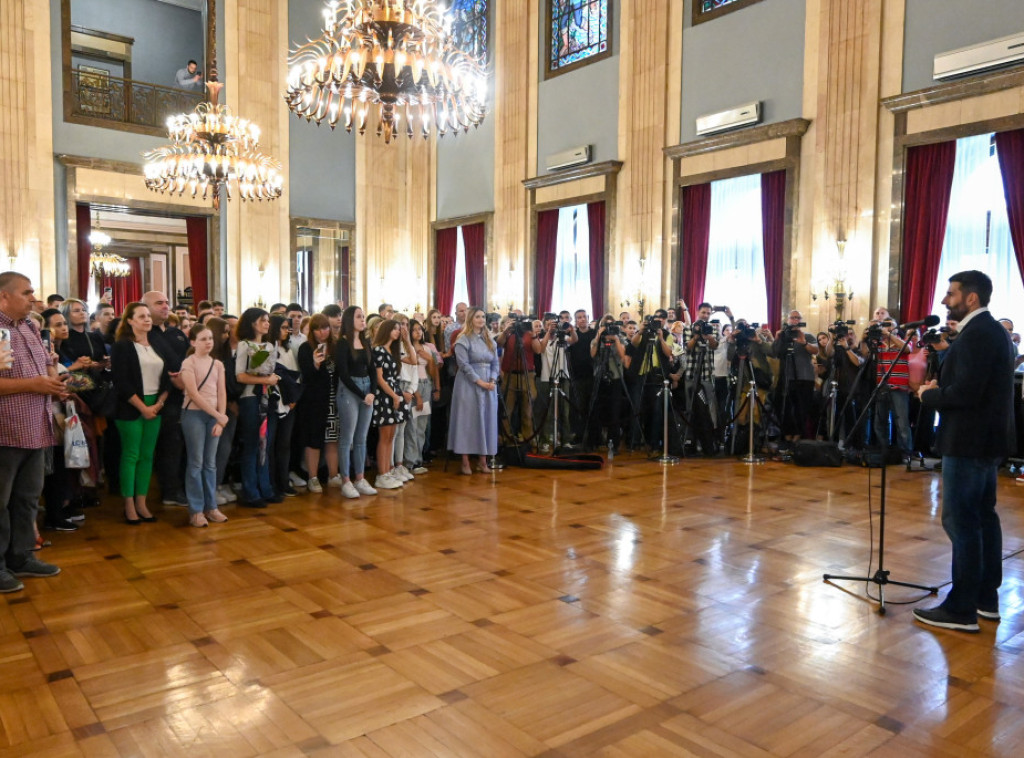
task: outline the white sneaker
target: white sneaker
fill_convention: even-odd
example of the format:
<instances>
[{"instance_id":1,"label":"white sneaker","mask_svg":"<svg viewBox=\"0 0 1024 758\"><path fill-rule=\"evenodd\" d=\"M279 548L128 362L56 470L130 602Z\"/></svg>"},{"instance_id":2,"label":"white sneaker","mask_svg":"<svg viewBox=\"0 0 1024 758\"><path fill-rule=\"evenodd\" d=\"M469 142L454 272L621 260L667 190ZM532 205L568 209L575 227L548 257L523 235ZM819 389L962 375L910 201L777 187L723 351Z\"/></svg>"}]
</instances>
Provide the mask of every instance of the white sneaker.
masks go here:
<instances>
[{"instance_id":1,"label":"white sneaker","mask_svg":"<svg viewBox=\"0 0 1024 758\"><path fill-rule=\"evenodd\" d=\"M336 487L341 488L343 484L343 479L340 474L338 474L328 480L327 485L329 487Z\"/></svg>"},{"instance_id":2,"label":"white sneaker","mask_svg":"<svg viewBox=\"0 0 1024 758\"><path fill-rule=\"evenodd\" d=\"M236 502L238 498L235 492L230 485L225 484L218 487L217 495L224 498L224 503L217 502L219 504L223 504Z\"/></svg>"},{"instance_id":3,"label":"white sneaker","mask_svg":"<svg viewBox=\"0 0 1024 758\"><path fill-rule=\"evenodd\" d=\"M422 465L419 465L413 468L411 473L415 475L423 475L428 473L430 471Z\"/></svg>"},{"instance_id":4,"label":"white sneaker","mask_svg":"<svg viewBox=\"0 0 1024 758\"><path fill-rule=\"evenodd\" d=\"M351 499L356 499L360 497L360 494L351 481L343 483L341 490L341 494L345 497Z\"/></svg>"},{"instance_id":5,"label":"white sneaker","mask_svg":"<svg viewBox=\"0 0 1024 758\"><path fill-rule=\"evenodd\" d=\"M394 477L389 473L385 473L377 476L374 485L377 489L384 489L389 490L394 489L398 489L402 487L402 482Z\"/></svg>"},{"instance_id":6,"label":"white sneaker","mask_svg":"<svg viewBox=\"0 0 1024 758\"><path fill-rule=\"evenodd\" d=\"M227 504L228 502L227 498L220 492L217 492L215 499L218 506Z\"/></svg>"},{"instance_id":7,"label":"white sneaker","mask_svg":"<svg viewBox=\"0 0 1024 758\"><path fill-rule=\"evenodd\" d=\"M403 465L395 466L390 473L393 477L402 481L407 482L412 480L416 477Z\"/></svg>"},{"instance_id":8,"label":"white sneaker","mask_svg":"<svg viewBox=\"0 0 1024 758\"><path fill-rule=\"evenodd\" d=\"M294 487L303 487L306 485L306 481L304 480L294 472L290 472L289 475L290 484Z\"/></svg>"},{"instance_id":9,"label":"white sneaker","mask_svg":"<svg viewBox=\"0 0 1024 758\"><path fill-rule=\"evenodd\" d=\"M319 494L323 492L322 487L320 483L316 477L312 477L307 481L306 486L310 493Z\"/></svg>"},{"instance_id":10,"label":"white sneaker","mask_svg":"<svg viewBox=\"0 0 1024 758\"><path fill-rule=\"evenodd\" d=\"M377 494L377 490L372 486L369 483L365 478L361 478L354 481L353 485L357 492L363 495L373 495Z\"/></svg>"}]
</instances>

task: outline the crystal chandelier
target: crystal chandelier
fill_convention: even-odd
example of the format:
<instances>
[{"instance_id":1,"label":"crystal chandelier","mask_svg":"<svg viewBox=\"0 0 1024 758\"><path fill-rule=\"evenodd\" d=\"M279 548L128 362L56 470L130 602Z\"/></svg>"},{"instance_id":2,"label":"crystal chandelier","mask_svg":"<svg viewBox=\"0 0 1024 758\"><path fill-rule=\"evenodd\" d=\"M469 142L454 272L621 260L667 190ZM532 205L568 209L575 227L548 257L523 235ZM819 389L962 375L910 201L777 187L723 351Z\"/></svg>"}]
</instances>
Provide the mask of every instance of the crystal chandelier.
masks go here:
<instances>
[{"instance_id":1,"label":"crystal chandelier","mask_svg":"<svg viewBox=\"0 0 1024 758\"><path fill-rule=\"evenodd\" d=\"M90 271L101 278L105 276L110 277L121 278L129 276L131 272L128 260L113 253L102 251L112 240L110 236L98 228L94 228L89 235L89 240L92 250L89 260ZM99 220L97 215L95 227L98 227Z\"/></svg>"},{"instance_id":2,"label":"crystal chandelier","mask_svg":"<svg viewBox=\"0 0 1024 758\"><path fill-rule=\"evenodd\" d=\"M479 61L456 47L450 32L451 20L434 0L331 0L324 12L324 35L292 51L285 101L296 115L320 123L326 120L333 130L340 121L350 133L354 127L363 135L371 118L376 121L376 133L389 144L404 117L406 134L411 138L417 130L427 139L433 123L441 137L450 130L457 133L479 125L485 116L486 73Z\"/></svg>"},{"instance_id":3,"label":"crystal chandelier","mask_svg":"<svg viewBox=\"0 0 1024 758\"><path fill-rule=\"evenodd\" d=\"M215 38L215 0L208 0L208 15L210 19L211 61L209 80L206 84L209 100L198 105L193 112L169 117L167 125L172 144L145 153L145 184L151 190L206 199L212 194L213 208L219 208L221 186L230 200L235 192L243 200L273 200L281 197L283 185L282 167L278 161L259 150L259 128L249 120L235 116L227 106L218 104L222 84L217 81Z\"/></svg>"}]
</instances>

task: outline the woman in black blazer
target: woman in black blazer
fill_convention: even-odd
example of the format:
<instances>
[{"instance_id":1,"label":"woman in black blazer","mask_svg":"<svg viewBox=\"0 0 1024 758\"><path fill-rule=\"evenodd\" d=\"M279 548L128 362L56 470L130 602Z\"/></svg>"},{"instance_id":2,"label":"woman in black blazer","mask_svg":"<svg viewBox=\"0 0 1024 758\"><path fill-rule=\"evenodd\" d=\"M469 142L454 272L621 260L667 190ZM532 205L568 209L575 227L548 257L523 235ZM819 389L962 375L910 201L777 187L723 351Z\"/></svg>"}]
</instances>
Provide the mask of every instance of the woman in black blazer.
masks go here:
<instances>
[{"instance_id":1,"label":"woman in black blazer","mask_svg":"<svg viewBox=\"0 0 1024 758\"><path fill-rule=\"evenodd\" d=\"M150 343L149 336L152 326L152 318L146 305L134 301L126 307L111 352L112 376L118 399L115 421L121 440L120 485L123 496L126 522L132 525L155 520L145 504L152 473L154 453L160 429L160 413L167 398L171 383L166 357L156 343Z\"/></svg>"}]
</instances>

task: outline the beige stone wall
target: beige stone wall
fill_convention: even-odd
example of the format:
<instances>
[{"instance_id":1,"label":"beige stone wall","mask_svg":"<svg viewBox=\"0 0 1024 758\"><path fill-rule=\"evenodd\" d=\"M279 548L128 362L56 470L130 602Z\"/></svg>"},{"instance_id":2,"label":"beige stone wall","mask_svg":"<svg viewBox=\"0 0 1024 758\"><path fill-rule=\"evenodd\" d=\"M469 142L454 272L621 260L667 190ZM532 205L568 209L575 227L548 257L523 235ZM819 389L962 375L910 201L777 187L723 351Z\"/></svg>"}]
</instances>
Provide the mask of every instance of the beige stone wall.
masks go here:
<instances>
[{"instance_id":1,"label":"beige stone wall","mask_svg":"<svg viewBox=\"0 0 1024 758\"><path fill-rule=\"evenodd\" d=\"M14 269L30 277L38 293L56 292L58 283L55 250L50 46L51 20L48 0L15 0L0 3L0 156L0 270Z\"/></svg>"},{"instance_id":2,"label":"beige stone wall","mask_svg":"<svg viewBox=\"0 0 1024 758\"><path fill-rule=\"evenodd\" d=\"M288 175L288 111L282 101L287 68L288 30L287 4L272 0L227 0L225 4L225 49L220 57L232 64L220 68L227 71L225 82L226 101L235 113L256 123L261 129L261 148L283 164L286 180L283 198L272 202L243 202L236 198L223 205L227 228L227 305L232 312L238 313L260 300L267 305L291 299L291 281L294 264L290 250L288 194L290 182L302 180Z\"/></svg>"}]
</instances>

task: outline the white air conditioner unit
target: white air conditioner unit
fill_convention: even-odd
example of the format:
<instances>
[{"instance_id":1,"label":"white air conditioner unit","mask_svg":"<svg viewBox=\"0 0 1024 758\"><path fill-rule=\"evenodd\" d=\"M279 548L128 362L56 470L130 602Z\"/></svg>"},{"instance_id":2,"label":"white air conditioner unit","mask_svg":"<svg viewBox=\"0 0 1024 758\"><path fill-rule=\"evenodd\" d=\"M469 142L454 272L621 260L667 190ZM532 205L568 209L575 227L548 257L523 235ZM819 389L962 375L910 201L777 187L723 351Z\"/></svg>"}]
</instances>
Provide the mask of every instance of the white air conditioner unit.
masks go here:
<instances>
[{"instance_id":1,"label":"white air conditioner unit","mask_svg":"<svg viewBox=\"0 0 1024 758\"><path fill-rule=\"evenodd\" d=\"M934 80L942 80L1003 66L1024 60L1024 33L1017 34L977 45L961 48L934 56L933 75Z\"/></svg>"},{"instance_id":2,"label":"white air conditioner unit","mask_svg":"<svg viewBox=\"0 0 1024 758\"><path fill-rule=\"evenodd\" d=\"M546 169L550 171L572 167L588 163L591 159L591 149L590 145L585 145L547 156L545 160Z\"/></svg>"},{"instance_id":3,"label":"white air conditioner unit","mask_svg":"<svg viewBox=\"0 0 1024 758\"><path fill-rule=\"evenodd\" d=\"M701 116L696 119L696 135L701 136L711 134L761 122L761 102L753 102L738 107L716 113Z\"/></svg>"}]
</instances>

